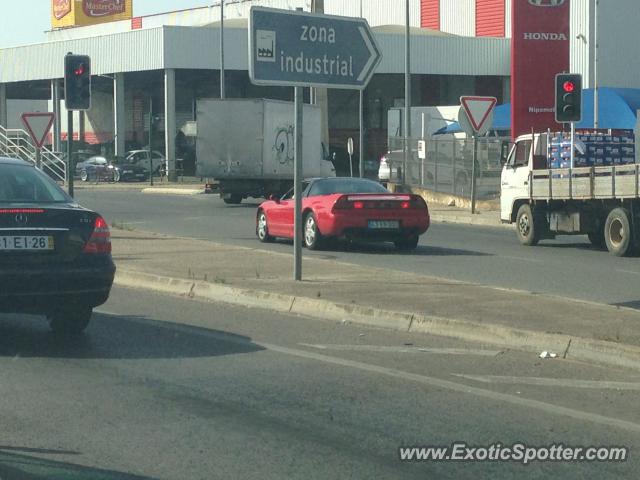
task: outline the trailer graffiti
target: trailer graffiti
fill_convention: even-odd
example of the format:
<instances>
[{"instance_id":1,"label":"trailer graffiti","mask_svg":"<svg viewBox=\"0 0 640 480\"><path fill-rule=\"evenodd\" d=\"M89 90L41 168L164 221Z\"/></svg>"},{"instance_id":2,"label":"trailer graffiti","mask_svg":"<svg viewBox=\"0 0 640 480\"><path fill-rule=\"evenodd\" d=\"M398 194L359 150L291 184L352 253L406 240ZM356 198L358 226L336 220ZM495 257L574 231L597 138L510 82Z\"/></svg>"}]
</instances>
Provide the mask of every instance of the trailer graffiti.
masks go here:
<instances>
[{"instance_id":1,"label":"trailer graffiti","mask_svg":"<svg viewBox=\"0 0 640 480\"><path fill-rule=\"evenodd\" d=\"M276 129L275 141L272 148L273 158L275 160L281 165L293 163L294 159L294 128L291 124L286 126L283 126Z\"/></svg>"}]
</instances>

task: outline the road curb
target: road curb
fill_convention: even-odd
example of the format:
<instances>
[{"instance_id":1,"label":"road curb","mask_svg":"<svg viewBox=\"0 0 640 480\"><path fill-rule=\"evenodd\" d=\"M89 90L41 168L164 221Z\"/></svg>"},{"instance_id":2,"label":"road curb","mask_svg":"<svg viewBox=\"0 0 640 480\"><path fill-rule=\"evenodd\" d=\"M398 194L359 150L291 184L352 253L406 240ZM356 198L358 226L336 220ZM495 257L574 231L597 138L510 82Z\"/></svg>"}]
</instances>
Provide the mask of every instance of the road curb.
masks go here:
<instances>
[{"instance_id":1,"label":"road curb","mask_svg":"<svg viewBox=\"0 0 640 480\"><path fill-rule=\"evenodd\" d=\"M205 193L203 188L198 189L188 188L152 187L141 189L141 193L150 194L156 194L179 195L196 195Z\"/></svg>"},{"instance_id":2,"label":"road curb","mask_svg":"<svg viewBox=\"0 0 640 480\"><path fill-rule=\"evenodd\" d=\"M469 217L465 216L441 214L431 212L430 217L433 222L440 223L448 223L497 228L502 228L513 229L513 225L500 223L493 219L485 218L481 216Z\"/></svg>"},{"instance_id":3,"label":"road curb","mask_svg":"<svg viewBox=\"0 0 640 480\"><path fill-rule=\"evenodd\" d=\"M394 330L450 337L466 341L474 341L538 353L544 350L557 353L560 357L582 360L635 369L640 369L640 347L574 336L517 329L495 324L488 324L444 318L408 312L392 311L353 304L343 304L326 300L247 289L203 281L166 277L142 272L118 269L114 283L119 286L131 288L140 288L189 298L220 302L248 307L261 308L284 313L293 313L320 319L353 323Z\"/></svg>"}]
</instances>

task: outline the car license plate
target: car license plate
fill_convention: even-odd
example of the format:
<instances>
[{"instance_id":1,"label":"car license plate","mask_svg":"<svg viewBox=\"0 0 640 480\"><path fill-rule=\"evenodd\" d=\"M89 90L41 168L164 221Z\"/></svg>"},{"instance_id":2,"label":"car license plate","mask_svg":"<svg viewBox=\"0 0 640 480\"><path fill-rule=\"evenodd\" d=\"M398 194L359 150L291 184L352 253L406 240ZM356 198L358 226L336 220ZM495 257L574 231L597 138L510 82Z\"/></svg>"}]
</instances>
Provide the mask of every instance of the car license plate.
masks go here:
<instances>
[{"instance_id":1,"label":"car license plate","mask_svg":"<svg viewBox=\"0 0 640 480\"><path fill-rule=\"evenodd\" d=\"M400 225L399 226L399 221L395 220L368 220L368 229L399 229Z\"/></svg>"},{"instance_id":2,"label":"car license plate","mask_svg":"<svg viewBox=\"0 0 640 480\"><path fill-rule=\"evenodd\" d=\"M55 247L54 236L0 236L0 251L31 251L38 250L49 251L54 250Z\"/></svg>"}]
</instances>

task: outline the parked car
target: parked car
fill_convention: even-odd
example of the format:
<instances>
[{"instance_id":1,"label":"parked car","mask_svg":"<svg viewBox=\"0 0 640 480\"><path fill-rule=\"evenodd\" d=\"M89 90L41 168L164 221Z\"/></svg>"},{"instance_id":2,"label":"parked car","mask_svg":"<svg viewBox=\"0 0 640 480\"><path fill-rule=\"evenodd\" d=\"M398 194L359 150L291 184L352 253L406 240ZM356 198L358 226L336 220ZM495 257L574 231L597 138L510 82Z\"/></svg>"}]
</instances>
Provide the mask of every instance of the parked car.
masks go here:
<instances>
[{"instance_id":1,"label":"parked car","mask_svg":"<svg viewBox=\"0 0 640 480\"><path fill-rule=\"evenodd\" d=\"M166 159L164 155L157 151L153 151L150 159L149 150L133 150L126 152L125 157L128 162L136 164L144 168L147 172L151 172L151 164L153 164L153 169L154 175L164 175L164 172L166 164Z\"/></svg>"},{"instance_id":2,"label":"parked car","mask_svg":"<svg viewBox=\"0 0 640 480\"><path fill-rule=\"evenodd\" d=\"M426 232L430 222L427 204L420 196L411 194L393 194L377 182L367 179L344 177L313 179L304 183L302 201L304 214L303 228L304 245L311 250L322 248L328 239L345 237L351 239L382 241L392 241L398 250L411 250L416 248L420 235ZM256 235L261 242L270 242L276 237L293 238L294 228L294 207L293 190L281 198L265 201L258 208L256 219Z\"/></svg>"},{"instance_id":3,"label":"parked car","mask_svg":"<svg viewBox=\"0 0 640 480\"><path fill-rule=\"evenodd\" d=\"M106 302L109 296L116 269L111 256L110 232L106 221L96 212L80 207L48 176L25 161L0 157L0 276L2 283L0 290L0 313L21 313L46 315L54 332L79 333L87 327L91 317L92 309Z\"/></svg>"},{"instance_id":4,"label":"parked car","mask_svg":"<svg viewBox=\"0 0 640 480\"><path fill-rule=\"evenodd\" d=\"M82 162L77 163L75 171L77 176L84 182L91 181L111 181L118 182L120 179L120 173L110 161L102 156L94 156Z\"/></svg>"},{"instance_id":5,"label":"parked car","mask_svg":"<svg viewBox=\"0 0 640 480\"><path fill-rule=\"evenodd\" d=\"M140 164L132 158L116 157L111 160L111 163L114 167L116 171L114 174L115 181L144 181L148 179L149 175L149 171L144 166Z\"/></svg>"},{"instance_id":6,"label":"parked car","mask_svg":"<svg viewBox=\"0 0 640 480\"><path fill-rule=\"evenodd\" d=\"M387 160L387 155L381 157L379 164L378 173L378 180L384 183L389 182L391 174L390 168L389 164Z\"/></svg>"}]
</instances>

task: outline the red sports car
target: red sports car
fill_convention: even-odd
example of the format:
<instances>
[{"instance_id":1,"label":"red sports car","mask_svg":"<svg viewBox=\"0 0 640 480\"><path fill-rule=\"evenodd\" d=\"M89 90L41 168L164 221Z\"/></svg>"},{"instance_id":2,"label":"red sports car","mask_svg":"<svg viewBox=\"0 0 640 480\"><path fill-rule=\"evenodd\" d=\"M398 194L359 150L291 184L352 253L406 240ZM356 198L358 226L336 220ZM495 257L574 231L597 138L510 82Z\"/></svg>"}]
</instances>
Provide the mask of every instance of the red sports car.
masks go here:
<instances>
[{"instance_id":1,"label":"red sports car","mask_svg":"<svg viewBox=\"0 0 640 480\"><path fill-rule=\"evenodd\" d=\"M312 179L304 183L302 198L304 246L312 250L322 248L328 239L339 238L358 239L376 241L393 241L398 250L411 250L417 247L419 236L427 231L430 221L427 205L420 195L391 193L378 183L367 179L345 177ZM294 208L293 189L281 198L265 201L258 208L256 220L256 234L261 242L272 242L275 237L293 238L294 226Z\"/></svg>"}]
</instances>

